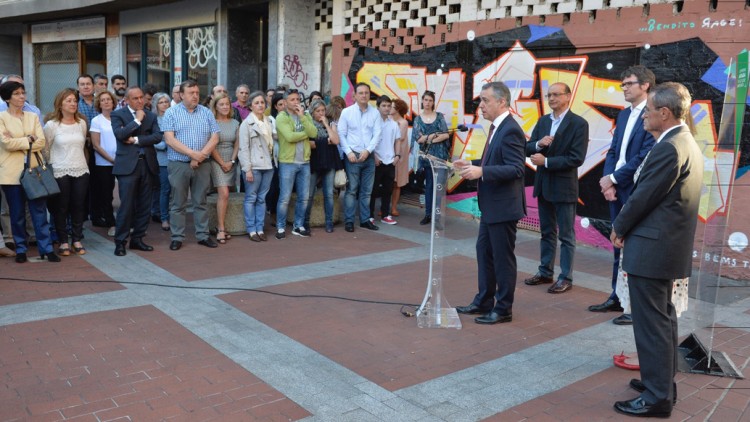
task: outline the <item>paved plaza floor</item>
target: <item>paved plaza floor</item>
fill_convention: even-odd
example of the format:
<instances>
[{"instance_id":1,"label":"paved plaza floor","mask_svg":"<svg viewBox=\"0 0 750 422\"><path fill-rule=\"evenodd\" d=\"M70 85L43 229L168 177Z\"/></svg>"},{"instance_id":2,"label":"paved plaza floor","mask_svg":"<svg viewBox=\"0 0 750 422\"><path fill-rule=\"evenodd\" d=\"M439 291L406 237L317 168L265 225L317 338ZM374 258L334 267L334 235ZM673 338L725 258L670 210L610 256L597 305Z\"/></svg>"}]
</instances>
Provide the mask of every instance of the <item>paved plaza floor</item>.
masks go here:
<instances>
[{"instance_id":1,"label":"paved plaza floor","mask_svg":"<svg viewBox=\"0 0 750 422\"><path fill-rule=\"evenodd\" d=\"M637 396L627 385L639 373L613 367L612 355L635 352L632 327L612 325L613 314L588 313L587 306L605 301L610 289L611 253L579 244L576 254L573 290L559 296L546 293L547 286L527 286L519 281L537 272L539 233L519 230L517 246L519 275L512 323L489 326L476 325L472 317L462 316L463 329L418 329L416 319L401 315L401 304L419 304L424 294L428 274L429 228L418 224L422 210L405 204L396 226L381 224L378 232L359 229L349 234L338 224L332 234L314 228L311 239L294 236L257 243L238 235L214 250L198 245L191 233L180 251L169 251L169 235L152 222L146 241L157 249L152 252L129 251L126 257L113 256L114 245L104 229L85 230L86 256L63 257L63 263L33 262L20 265L5 257L0 265L0 421L189 421L210 420L233 421L572 421L628 420L612 410L612 403ZM750 381L681 372L677 377L678 400L670 420L750 421ZM476 291L476 240L478 221L453 215L447 221L441 252L445 296L452 306L469 304ZM711 309L716 321L712 348L724 352L745 376L750 358L750 300L737 299ZM682 338L706 321L689 310L680 320Z\"/></svg>"}]
</instances>

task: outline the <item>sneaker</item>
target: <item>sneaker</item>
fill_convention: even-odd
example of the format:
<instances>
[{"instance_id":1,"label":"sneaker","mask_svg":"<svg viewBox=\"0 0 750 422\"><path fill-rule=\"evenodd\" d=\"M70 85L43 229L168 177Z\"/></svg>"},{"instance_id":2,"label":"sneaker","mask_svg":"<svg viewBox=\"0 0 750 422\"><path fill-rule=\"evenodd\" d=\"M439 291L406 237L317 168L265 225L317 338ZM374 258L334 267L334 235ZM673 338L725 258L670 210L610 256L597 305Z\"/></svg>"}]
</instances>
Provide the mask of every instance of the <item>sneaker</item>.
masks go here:
<instances>
[{"instance_id":1,"label":"sneaker","mask_svg":"<svg viewBox=\"0 0 750 422\"><path fill-rule=\"evenodd\" d=\"M375 220L373 217L371 217L367 220L369 220L369 222L374 224Z\"/></svg>"},{"instance_id":2,"label":"sneaker","mask_svg":"<svg viewBox=\"0 0 750 422\"><path fill-rule=\"evenodd\" d=\"M281 240L285 238L285 231L283 230L278 230L275 236L277 239Z\"/></svg>"},{"instance_id":3,"label":"sneaker","mask_svg":"<svg viewBox=\"0 0 750 422\"><path fill-rule=\"evenodd\" d=\"M396 223L398 222L394 219L393 219L391 215L389 215L381 219L381 223L392 225L398 224Z\"/></svg>"},{"instance_id":4,"label":"sneaker","mask_svg":"<svg viewBox=\"0 0 750 422\"><path fill-rule=\"evenodd\" d=\"M292 230L292 234L303 237L310 237L310 231L308 230L304 227L297 227Z\"/></svg>"}]
</instances>

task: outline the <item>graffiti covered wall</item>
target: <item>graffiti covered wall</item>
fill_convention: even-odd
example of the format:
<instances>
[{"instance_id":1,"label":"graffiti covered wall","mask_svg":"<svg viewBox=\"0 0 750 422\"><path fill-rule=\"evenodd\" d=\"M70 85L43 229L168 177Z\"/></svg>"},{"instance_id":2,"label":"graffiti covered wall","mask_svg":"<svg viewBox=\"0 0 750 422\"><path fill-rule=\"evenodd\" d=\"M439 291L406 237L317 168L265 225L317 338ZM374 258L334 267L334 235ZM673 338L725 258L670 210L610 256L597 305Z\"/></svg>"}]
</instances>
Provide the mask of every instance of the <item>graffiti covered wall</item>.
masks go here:
<instances>
[{"instance_id":1,"label":"graffiti covered wall","mask_svg":"<svg viewBox=\"0 0 750 422\"><path fill-rule=\"evenodd\" d=\"M504 81L510 88L513 114L528 136L541 116L551 111L543 99L550 84L561 81L571 86L573 92L571 109L590 123L590 139L586 160L579 170L580 194L578 215L596 223L599 233L591 243L606 245L608 207L601 194L598 184L617 113L626 106L620 87L620 72L632 64L643 64L654 71L658 81L680 81L688 87L694 98L692 112L697 128L696 139L704 153L707 169L720 168L725 172L736 171L737 175L732 184L732 214L727 236L734 236L733 248L726 251L727 267L739 277L750 280L750 252L746 249L750 223L749 191L745 174L750 165L750 131L745 124L738 158L733 168L717 165L717 134L723 103L728 60L747 46L746 17L750 18L748 11L702 14L698 10L677 15L654 6L649 16L635 15L631 9L617 14L615 27L606 14L594 23L573 17L566 24L554 25L549 17L543 26L531 19L522 26L503 29L505 20L457 24L450 41L435 42L418 53L400 53L359 46L356 55L344 63L334 61L333 75L341 74L341 92L345 97L351 84L362 81L370 84L374 95L383 94L402 99L410 106L409 120L419 114L419 97L427 88L437 94L437 109L444 114L451 128L463 123L473 128L467 133L458 132L454 138L452 155L476 159L484 149L489 123L481 118L476 104L483 83L496 80ZM706 194L701 209L701 223L726 212L730 197L728 187L710 203ZM466 190L466 185L455 176L450 182L449 190ZM527 185L531 185L534 169L528 162ZM529 193L530 217L534 212L534 201ZM700 240L696 245L696 262L701 251ZM334 49L342 47L341 40L334 39ZM707 172L705 182L710 183L711 173Z\"/></svg>"}]
</instances>

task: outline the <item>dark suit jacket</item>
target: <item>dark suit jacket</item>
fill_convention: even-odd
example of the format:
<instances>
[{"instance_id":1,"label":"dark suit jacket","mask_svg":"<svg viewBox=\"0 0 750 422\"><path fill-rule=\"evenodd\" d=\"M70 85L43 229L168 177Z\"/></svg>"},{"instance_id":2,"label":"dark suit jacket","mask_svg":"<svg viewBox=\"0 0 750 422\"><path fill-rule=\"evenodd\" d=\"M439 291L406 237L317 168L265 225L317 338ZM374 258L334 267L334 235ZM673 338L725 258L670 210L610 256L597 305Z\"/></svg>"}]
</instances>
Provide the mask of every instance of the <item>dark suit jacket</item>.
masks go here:
<instances>
[{"instance_id":1,"label":"dark suit jacket","mask_svg":"<svg viewBox=\"0 0 750 422\"><path fill-rule=\"evenodd\" d=\"M117 140L117 148L112 175L129 175L135 170L138 160L139 152L142 148L150 172L154 175L159 175L159 168L154 146L162 140L163 135L158 125L157 115L145 109L145 116L139 127L127 106L111 112L111 122L114 134ZM125 143L130 136L138 136L138 145Z\"/></svg>"},{"instance_id":2,"label":"dark suit jacket","mask_svg":"<svg viewBox=\"0 0 750 422\"><path fill-rule=\"evenodd\" d=\"M657 279L676 279L690 276L692 268L692 255L703 176L703 156L688 128L682 126L668 132L666 136L654 146L645 161L632 194L613 223L616 233L625 239L623 267L626 272L639 276Z\"/></svg>"},{"instance_id":3,"label":"dark suit jacket","mask_svg":"<svg viewBox=\"0 0 750 422\"><path fill-rule=\"evenodd\" d=\"M643 114L643 109L631 132L629 142L625 152L626 164L619 169L615 171L616 164L620 157L620 151L623 141L624 133L632 110L630 106L618 113L615 130L610 148L607 153L605 161L603 175L613 174L618 183L615 185L617 197L623 205L626 202L634 186L633 180L633 176L636 170L655 143L655 139L649 132L645 131L641 117Z\"/></svg>"},{"instance_id":4,"label":"dark suit jacket","mask_svg":"<svg viewBox=\"0 0 750 422\"><path fill-rule=\"evenodd\" d=\"M547 157L547 167L541 166L537 167L534 183L534 197L544 196L547 201L554 202L578 202L578 178L577 169L584 163L589 140L589 129L588 122L569 109L556 132L554 140L549 146L537 151L536 144L542 138L550 134L552 122L551 115L546 115L541 118L533 130L530 140L526 145L526 155L530 156L538 152Z\"/></svg>"},{"instance_id":5,"label":"dark suit jacket","mask_svg":"<svg viewBox=\"0 0 750 422\"><path fill-rule=\"evenodd\" d=\"M483 176L478 181L478 203L481 213L481 220L489 224L521 220L526 214L524 187L524 165L525 159L524 152L525 136L520 126L512 116L508 115L494 132L492 140L484 154L484 159L473 160L473 165L482 165Z\"/></svg>"}]
</instances>

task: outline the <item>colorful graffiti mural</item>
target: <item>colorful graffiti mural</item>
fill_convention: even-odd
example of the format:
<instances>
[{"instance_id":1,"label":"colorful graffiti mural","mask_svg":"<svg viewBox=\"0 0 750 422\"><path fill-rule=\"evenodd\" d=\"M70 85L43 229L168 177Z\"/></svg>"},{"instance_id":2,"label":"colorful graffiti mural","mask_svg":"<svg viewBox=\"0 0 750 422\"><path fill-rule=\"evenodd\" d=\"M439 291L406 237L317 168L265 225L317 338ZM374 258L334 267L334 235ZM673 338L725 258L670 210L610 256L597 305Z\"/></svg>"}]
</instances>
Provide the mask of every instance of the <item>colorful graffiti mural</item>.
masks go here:
<instances>
[{"instance_id":1,"label":"colorful graffiti mural","mask_svg":"<svg viewBox=\"0 0 750 422\"><path fill-rule=\"evenodd\" d=\"M544 96L550 84L561 80L571 86L573 93L571 108L590 123L590 139L586 160L579 170L579 240L608 248L609 211L598 185L606 153L609 148L616 114L626 106L620 86L622 70L633 64L642 64L655 71L657 82L678 81L687 86L694 98L691 110L696 130L696 139L704 154L706 172L703 177L707 186L718 186L719 194L708 195L709 189L703 194L699 218L704 223L726 212L731 197L736 212L750 202L750 193L739 180L750 170L750 108L744 112L745 129L742 133L737 154L727 154L718 144L718 130L727 80L727 63L698 38L640 47L582 53L571 43L562 28L529 25L466 40L434 46L416 54L393 54L366 48L353 59L347 75L343 75L342 95L347 96L351 81L370 83L374 96L383 94L402 99L411 107L407 118L412 119L420 113L419 97L427 88L437 94L437 109L445 115L451 128L463 123L472 129L468 132L455 132L452 157L477 158L483 150L489 125L479 114L477 99L483 83L496 80L504 81L511 90L512 112L528 136L541 116L549 112ZM735 214L731 237L738 239L747 239L746 217ZM738 269L750 260L744 246L731 249L729 262L737 262ZM449 190L455 193L472 191L472 185L455 176L449 182ZM476 211L476 201L462 193L463 210ZM529 161L525 185L532 185L534 169ZM535 215L535 201L527 190L530 218Z\"/></svg>"},{"instance_id":2,"label":"colorful graffiti mural","mask_svg":"<svg viewBox=\"0 0 750 422\"><path fill-rule=\"evenodd\" d=\"M482 64L443 61L438 64L420 65L413 55L402 56L379 53L369 54L360 63L355 59L349 73L351 80L370 83L374 95L387 95L404 100L410 107L409 119L419 114L419 97L427 88L437 94L437 109L445 115L450 128L462 124L475 128L467 133L455 132L452 156L473 159L480 155L485 143L489 124L480 115L476 103L482 84L500 79L510 87L512 112L528 136L541 116L551 111L543 99L549 84L560 81L570 84L573 94L570 108L590 123L590 139L586 160L579 170L581 185L581 215L601 219L608 219L607 205L593 181L601 176L601 167L610 144L616 113L626 106L620 87L620 71L638 61L648 66L648 57L656 61L673 50L684 47L675 45L649 46L643 51L631 49L605 53L576 54L560 28L544 28L543 32L533 26L477 39L476 43L484 50L493 45L494 56L485 55ZM717 57L705 47L695 50L705 59L698 68L703 78L712 80L710 85L701 81L685 81L695 97L692 109L697 131L696 138L705 153L707 169L727 168L716 163L723 158L716 152L718 116L714 106L721 105L721 94L710 88L720 85L722 68L716 65ZM703 221L724 207L727 195L718 196L724 201L709 203L707 194L700 215ZM657 75L657 81L679 80L679 73L650 65ZM455 175L449 182L449 190L453 192L463 181ZM447 46L435 48L437 56L444 56L444 50L456 50ZM705 182L710 183L712 172L707 170ZM528 161L529 174L533 174L533 165ZM390 56L374 61L368 57ZM695 45L696 39L685 42Z\"/></svg>"}]
</instances>

